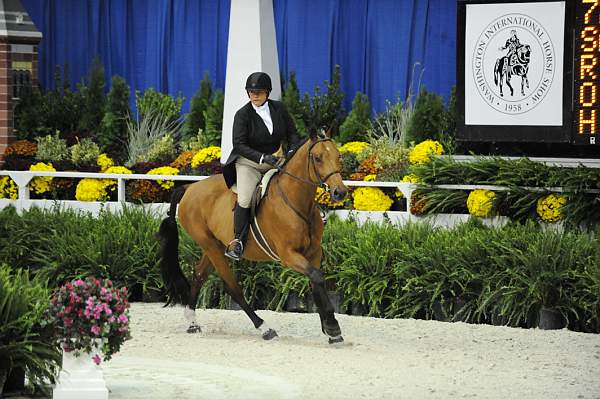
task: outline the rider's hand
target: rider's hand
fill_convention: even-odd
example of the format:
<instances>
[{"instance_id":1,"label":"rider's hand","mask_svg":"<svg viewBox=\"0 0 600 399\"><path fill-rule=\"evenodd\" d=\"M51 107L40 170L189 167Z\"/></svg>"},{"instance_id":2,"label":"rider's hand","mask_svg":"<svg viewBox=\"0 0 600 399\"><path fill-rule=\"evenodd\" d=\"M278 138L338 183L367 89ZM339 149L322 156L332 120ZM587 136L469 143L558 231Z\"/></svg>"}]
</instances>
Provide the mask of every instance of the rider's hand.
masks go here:
<instances>
[{"instance_id":1,"label":"rider's hand","mask_svg":"<svg viewBox=\"0 0 600 399\"><path fill-rule=\"evenodd\" d=\"M265 154L263 158L263 162L268 164L272 166L278 166L276 165L280 162L281 158L278 157L270 154Z\"/></svg>"}]
</instances>

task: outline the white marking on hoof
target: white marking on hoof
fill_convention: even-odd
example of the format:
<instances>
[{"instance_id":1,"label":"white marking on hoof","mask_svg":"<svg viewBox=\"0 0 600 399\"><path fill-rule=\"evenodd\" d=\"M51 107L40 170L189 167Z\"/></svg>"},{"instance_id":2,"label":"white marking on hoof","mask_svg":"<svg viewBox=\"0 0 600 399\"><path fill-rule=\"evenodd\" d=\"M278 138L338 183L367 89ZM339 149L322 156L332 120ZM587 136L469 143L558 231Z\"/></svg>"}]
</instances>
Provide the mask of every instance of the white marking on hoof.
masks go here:
<instances>
[{"instance_id":1,"label":"white marking on hoof","mask_svg":"<svg viewBox=\"0 0 600 399\"><path fill-rule=\"evenodd\" d=\"M184 310L184 316L187 322L188 321L190 324L195 323L196 323L196 315L195 310L192 309L187 306L186 306Z\"/></svg>"}]
</instances>

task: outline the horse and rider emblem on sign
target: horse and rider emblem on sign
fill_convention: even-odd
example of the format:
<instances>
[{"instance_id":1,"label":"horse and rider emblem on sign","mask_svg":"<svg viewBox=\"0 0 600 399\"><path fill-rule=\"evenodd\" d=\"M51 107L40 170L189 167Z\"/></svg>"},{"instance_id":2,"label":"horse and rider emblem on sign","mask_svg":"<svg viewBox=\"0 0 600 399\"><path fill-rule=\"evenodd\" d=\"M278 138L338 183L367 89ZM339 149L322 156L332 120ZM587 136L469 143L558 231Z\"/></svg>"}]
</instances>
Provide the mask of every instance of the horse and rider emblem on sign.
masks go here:
<instances>
[{"instance_id":1,"label":"horse and rider emblem on sign","mask_svg":"<svg viewBox=\"0 0 600 399\"><path fill-rule=\"evenodd\" d=\"M549 91L553 81L557 62L552 41L544 26L530 16L522 14L507 14L493 20L480 34L475 46L471 62L475 84L480 95L489 106L500 112L507 114L520 114L528 112L542 102Z\"/></svg>"}]
</instances>

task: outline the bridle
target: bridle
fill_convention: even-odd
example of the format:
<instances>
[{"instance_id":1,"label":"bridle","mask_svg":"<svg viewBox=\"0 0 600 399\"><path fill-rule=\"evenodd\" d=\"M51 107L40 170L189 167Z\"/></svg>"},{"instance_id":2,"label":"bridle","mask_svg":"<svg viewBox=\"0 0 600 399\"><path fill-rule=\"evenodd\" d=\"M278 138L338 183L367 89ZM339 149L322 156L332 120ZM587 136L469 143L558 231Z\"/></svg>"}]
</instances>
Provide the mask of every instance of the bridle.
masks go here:
<instances>
[{"instance_id":1,"label":"bridle","mask_svg":"<svg viewBox=\"0 0 600 399\"><path fill-rule=\"evenodd\" d=\"M318 184L309 179L305 179L287 172L285 166L277 168L280 173L288 175L294 179L314 187L322 187L324 190L317 200L311 201L311 207L307 217L303 214L290 202L286 194L284 193L279 184L279 179L276 183L279 193L286 205L290 208L302 219L306 222L309 228L309 237L311 240L310 233L312 229L312 221L311 216L318 199L322 196L326 193L330 193L330 188L326 181L334 175L339 174L341 175L341 170L335 170L323 177L321 176L316 167L314 157L311 151L317 144L329 141L333 141L329 138L320 138L311 144L308 150L308 157L309 161L307 165L308 170L308 174L310 177L310 169L312 164L313 171L318 180Z\"/></svg>"}]
</instances>

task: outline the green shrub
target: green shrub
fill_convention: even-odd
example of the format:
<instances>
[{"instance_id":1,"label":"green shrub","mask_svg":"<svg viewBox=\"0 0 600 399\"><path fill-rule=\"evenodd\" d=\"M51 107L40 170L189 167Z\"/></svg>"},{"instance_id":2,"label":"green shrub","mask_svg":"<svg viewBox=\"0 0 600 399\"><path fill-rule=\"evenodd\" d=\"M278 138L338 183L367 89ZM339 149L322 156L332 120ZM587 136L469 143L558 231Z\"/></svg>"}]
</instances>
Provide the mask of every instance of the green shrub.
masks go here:
<instances>
[{"instance_id":1,"label":"green shrub","mask_svg":"<svg viewBox=\"0 0 600 399\"><path fill-rule=\"evenodd\" d=\"M340 127L340 134L339 141L342 143L353 141L368 141L369 130L371 129L371 124L370 119L371 109L369 101L367 96L361 92L357 92L352 103L352 109Z\"/></svg>"},{"instance_id":2,"label":"green shrub","mask_svg":"<svg viewBox=\"0 0 600 399\"><path fill-rule=\"evenodd\" d=\"M90 138L84 138L80 141L74 145L70 148L71 157L71 161L77 166L88 165L95 165L97 159L100 154L100 150L97 144L93 142Z\"/></svg>"},{"instance_id":3,"label":"green shrub","mask_svg":"<svg viewBox=\"0 0 600 399\"><path fill-rule=\"evenodd\" d=\"M282 101L285 105L293 120L300 136L305 137L308 135L303 119L302 120L303 114L302 105L296 78L296 74L292 71L290 74L288 81L282 94Z\"/></svg>"},{"instance_id":4,"label":"green shrub","mask_svg":"<svg viewBox=\"0 0 600 399\"><path fill-rule=\"evenodd\" d=\"M122 77L116 75L112 77L111 88L107 96L106 111L102 119L100 133L98 136L98 141L103 152L107 152L116 159L123 159L125 155L124 149L127 138L127 125L126 121L131 113L129 105L130 89Z\"/></svg>"},{"instance_id":5,"label":"green shrub","mask_svg":"<svg viewBox=\"0 0 600 399\"><path fill-rule=\"evenodd\" d=\"M19 367L23 368L34 387L42 388L43 384L53 383L60 367L61 352L57 343L52 339L51 330L42 327L43 321L43 315L50 303L50 293L47 287L47 282L38 278L30 279L29 273L25 270L20 269L14 270L6 264L0 264L0 373L4 371Z\"/></svg>"},{"instance_id":6,"label":"green shrub","mask_svg":"<svg viewBox=\"0 0 600 399\"><path fill-rule=\"evenodd\" d=\"M184 98L180 95L175 99L168 94L160 93L152 88L150 88L144 91L143 95L138 91L136 91L136 105L139 119L142 120L150 114L158 113L169 124L179 123L181 118L181 111L184 100Z\"/></svg>"},{"instance_id":7,"label":"green shrub","mask_svg":"<svg viewBox=\"0 0 600 399\"><path fill-rule=\"evenodd\" d=\"M224 93L219 89L217 89L214 94L211 102L207 109L205 110L204 115L206 127L202 134L202 138L205 146L211 146L213 145L220 146L222 133L222 129L224 106Z\"/></svg>"},{"instance_id":8,"label":"green shrub","mask_svg":"<svg viewBox=\"0 0 600 399\"><path fill-rule=\"evenodd\" d=\"M314 93L312 97L306 92L300 101L300 106L297 111L298 117L302 120L307 132L307 133L316 132L321 129L336 128L342 119L343 113L342 105L343 95L340 88L340 66L336 65L331 83L325 82L327 90L326 94L321 94L319 86L315 86Z\"/></svg>"},{"instance_id":9,"label":"green shrub","mask_svg":"<svg viewBox=\"0 0 600 399\"><path fill-rule=\"evenodd\" d=\"M86 83L80 85L79 90L82 96L82 109L81 118L79 122L79 129L84 132L99 133L101 123L104 115L105 109L104 109L106 100L104 90L105 84L104 67L99 59L95 58L92 64L88 78Z\"/></svg>"},{"instance_id":10,"label":"green shrub","mask_svg":"<svg viewBox=\"0 0 600 399\"><path fill-rule=\"evenodd\" d=\"M206 71L201 82L198 90L192 98L190 105L190 112L186 117L182 132L182 141L189 141L196 137L201 130L203 131L206 129L205 112L211 104L212 90L212 83L207 72Z\"/></svg>"},{"instance_id":11,"label":"green shrub","mask_svg":"<svg viewBox=\"0 0 600 399\"><path fill-rule=\"evenodd\" d=\"M45 123L46 119L47 105L45 97L37 86L26 85L21 88L20 97L16 104L14 111L14 127L16 131L17 138L20 140L32 140L37 136L41 134L46 134L50 133Z\"/></svg>"},{"instance_id":12,"label":"green shrub","mask_svg":"<svg viewBox=\"0 0 600 399\"><path fill-rule=\"evenodd\" d=\"M169 133L154 143L153 143L147 153L143 154L141 158L145 162L155 162L164 163L172 161L176 155L176 149L175 144L173 138Z\"/></svg>"},{"instance_id":13,"label":"green shrub","mask_svg":"<svg viewBox=\"0 0 600 399\"><path fill-rule=\"evenodd\" d=\"M70 158L69 150L65 140L60 138L58 132L54 135L49 135L42 137L36 137L37 147L36 159L42 161L49 162L67 160Z\"/></svg>"},{"instance_id":14,"label":"green shrub","mask_svg":"<svg viewBox=\"0 0 600 399\"><path fill-rule=\"evenodd\" d=\"M436 94L427 92L426 88L422 87L415 104L414 111L407 130L407 139L416 143L429 139L440 141L446 149L444 133L446 130L444 123L444 116L445 110L442 98Z\"/></svg>"}]
</instances>

